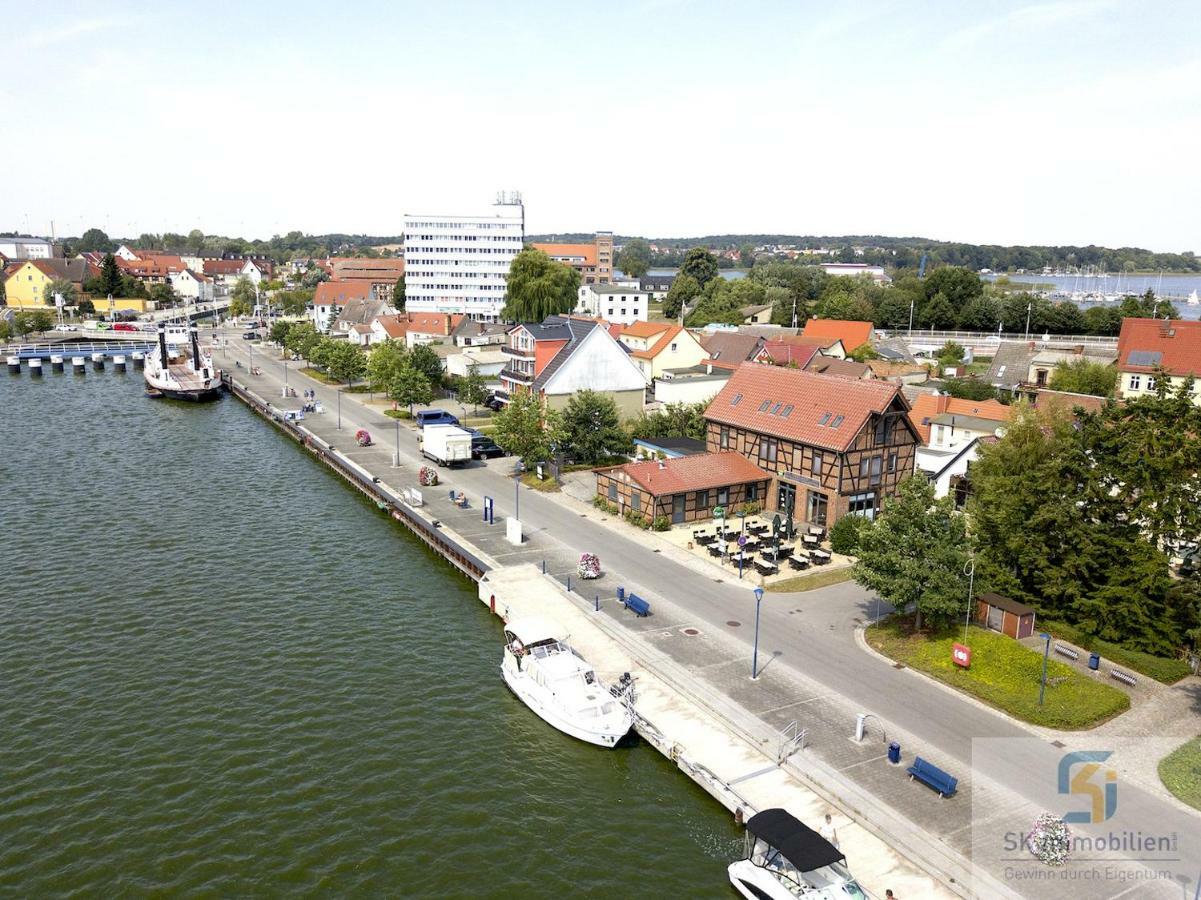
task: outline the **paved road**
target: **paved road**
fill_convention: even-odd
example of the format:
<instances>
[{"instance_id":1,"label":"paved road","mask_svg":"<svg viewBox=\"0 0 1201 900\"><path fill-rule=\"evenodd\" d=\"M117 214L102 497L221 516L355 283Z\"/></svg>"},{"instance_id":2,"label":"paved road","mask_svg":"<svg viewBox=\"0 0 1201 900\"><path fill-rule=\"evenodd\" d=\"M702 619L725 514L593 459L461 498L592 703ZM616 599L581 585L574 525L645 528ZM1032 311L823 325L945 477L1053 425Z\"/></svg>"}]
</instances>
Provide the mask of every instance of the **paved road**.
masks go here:
<instances>
[{"instance_id":1,"label":"paved road","mask_svg":"<svg viewBox=\"0 0 1201 900\"><path fill-rule=\"evenodd\" d=\"M870 711L882 719L888 732L901 735L916 752L935 760L970 784L974 738L1013 739L1005 753L992 755L987 779L976 779L976 800L1001 805L1046 803L1046 787L1035 773L1054 773L1064 751L1047 740L1032 739L1032 732L913 673L904 672L856 647L848 619L873 619L876 601L853 584L842 584L805 597L767 594L762 610L760 656L792 669L802 681L818 688L827 711L820 724L851 734L854 711ZM557 565L585 550L599 554L607 571L624 573L623 584L651 598L666 614L640 626L649 631L687 622L741 643L749 666L751 628L727 622L753 623L755 605L749 586L734 584L664 556L633 531L615 530L591 520L591 515L522 487L519 510L528 535L564 548ZM493 496L497 518L511 514L515 503L511 460L499 459L446 474L447 483L474 498ZM1143 820L1191 837L1179 850L1194 874L1201 870L1201 839L1197 819L1131 786L1123 785L1123 809L1146 808ZM396 423L344 396L341 403L343 430L366 427L391 453ZM982 810L947 804L948 829L943 838L963 850L970 841L973 811L978 821ZM275 354L256 348L253 362L265 371L261 379L241 379L275 384L276 398L283 365ZM401 463L419 465L415 430L400 426ZM331 387L315 387L329 414L336 415L336 392ZM237 337L228 345L229 358L249 362L248 347ZM1116 896L1130 885L1115 883L1112 892L1093 883L1088 896ZM292 374L292 386L309 386L312 382ZM910 793L911 803L926 804L930 798ZM299 400L277 401L282 408L297 408ZM727 679L725 687L742 689ZM826 741L837 752L837 740Z\"/></svg>"}]
</instances>

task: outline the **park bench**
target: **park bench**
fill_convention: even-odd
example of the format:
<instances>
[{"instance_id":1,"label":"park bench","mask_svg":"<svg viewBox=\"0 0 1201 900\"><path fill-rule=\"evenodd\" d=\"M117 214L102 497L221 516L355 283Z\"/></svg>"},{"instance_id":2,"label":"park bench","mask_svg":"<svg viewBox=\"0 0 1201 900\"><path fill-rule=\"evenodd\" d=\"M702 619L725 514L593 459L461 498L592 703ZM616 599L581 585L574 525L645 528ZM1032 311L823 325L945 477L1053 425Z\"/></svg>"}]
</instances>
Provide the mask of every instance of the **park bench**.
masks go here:
<instances>
[{"instance_id":1,"label":"park bench","mask_svg":"<svg viewBox=\"0 0 1201 900\"><path fill-rule=\"evenodd\" d=\"M650 604L645 600L637 595L631 593L624 597L623 603L626 608L632 610L637 616L644 617L649 616L650 608Z\"/></svg>"},{"instance_id":2,"label":"park bench","mask_svg":"<svg viewBox=\"0 0 1201 900\"><path fill-rule=\"evenodd\" d=\"M957 784L957 779L920 757L916 757L912 766L907 770L911 780L916 779L937 791L941 797L951 796L956 792Z\"/></svg>"}]
</instances>

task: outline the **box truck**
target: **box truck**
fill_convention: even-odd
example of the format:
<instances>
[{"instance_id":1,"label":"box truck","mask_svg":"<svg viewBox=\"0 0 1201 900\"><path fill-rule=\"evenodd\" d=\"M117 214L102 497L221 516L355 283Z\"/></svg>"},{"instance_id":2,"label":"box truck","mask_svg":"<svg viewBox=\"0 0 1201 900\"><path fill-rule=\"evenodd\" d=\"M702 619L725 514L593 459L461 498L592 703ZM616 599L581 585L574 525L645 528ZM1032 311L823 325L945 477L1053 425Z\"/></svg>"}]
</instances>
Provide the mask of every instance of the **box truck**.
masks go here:
<instances>
[{"instance_id":1,"label":"box truck","mask_svg":"<svg viewBox=\"0 0 1201 900\"><path fill-rule=\"evenodd\" d=\"M435 462L440 466L448 466L452 467L470 462L472 458L472 436L470 432L453 425L428 425L423 429L421 450L424 457Z\"/></svg>"}]
</instances>

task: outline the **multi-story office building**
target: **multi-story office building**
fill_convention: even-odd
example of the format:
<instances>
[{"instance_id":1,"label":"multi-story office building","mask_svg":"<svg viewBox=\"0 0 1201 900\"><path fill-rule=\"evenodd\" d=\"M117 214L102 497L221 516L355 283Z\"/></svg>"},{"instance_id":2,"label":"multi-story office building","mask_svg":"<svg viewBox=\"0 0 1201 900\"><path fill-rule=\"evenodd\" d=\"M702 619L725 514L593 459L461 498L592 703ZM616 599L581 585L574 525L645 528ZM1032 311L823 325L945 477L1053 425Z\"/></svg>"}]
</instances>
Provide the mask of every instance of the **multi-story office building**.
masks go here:
<instances>
[{"instance_id":1,"label":"multi-story office building","mask_svg":"<svg viewBox=\"0 0 1201 900\"><path fill-rule=\"evenodd\" d=\"M404 228L405 252L406 310L414 312L462 313L476 320L497 321L505 302L507 277L512 260L524 247L524 212L520 195L514 192L500 195L490 215L454 216L406 214Z\"/></svg>"},{"instance_id":2,"label":"multi-story office building","mask_svg":"<svg viewBox=\"0 0 1201 900\"><path fill-rule=\"evenodd\" d=\"M581 274L581 284L608 284L612 282L613 238L612 232L597 232L593 243L532 243L533 247L541 250L556 261L569 265Z\"/></svg>"}]
</instances>

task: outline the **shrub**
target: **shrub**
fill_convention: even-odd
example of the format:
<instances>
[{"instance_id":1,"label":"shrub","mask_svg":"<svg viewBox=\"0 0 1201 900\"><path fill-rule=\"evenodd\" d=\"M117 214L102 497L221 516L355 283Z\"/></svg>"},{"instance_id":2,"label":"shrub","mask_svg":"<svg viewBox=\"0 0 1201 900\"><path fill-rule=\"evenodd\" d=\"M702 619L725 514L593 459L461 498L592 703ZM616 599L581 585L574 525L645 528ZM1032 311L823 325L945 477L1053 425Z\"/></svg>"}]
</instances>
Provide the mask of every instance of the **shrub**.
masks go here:
<instances>
[{"instance_id":1,"label":"shrub","mask_svg":"<svg viewBox=\"0 0 1201 900\"><path fill-rule=\"evenodd\" d=\"M847 514L838 519L830 530L830 544L833 552L846 555L855 555L859 549L862 530L871 524L864 516L852 514Z\"/></svg>"},{"instance_id":2,"label":"shrub","mask_svg":"<svg viewBox=\"0 0 1201 900\"><path fill-rule=\"evenodd\" d=\"M750 501L740 505L738 509L738 514L749 517L759 513L762 507L758 501Z\"/></svg>"},{"instance_id":3,"label":"shrub","mask_svg":"<svg viewBox=\"0 0 1201 900\"><path fill-rule=\"evenodd\" d=\"M649 526L646 518L642 513L632 510L628 510L625 514L625 518L628 523L636 527L645 529Z\"/></svg>"},{"instance_id":4,"label":"shrub","mask_svg":"<svg viewBox=\"0 0 1201 900\"><path fill-rule=\"evenodd\" d=\"M670 530L671 524L670 518L665 515L655 516L653 523L653 529L656 531L666 531Z\"/></svg>"}]
</instances>

